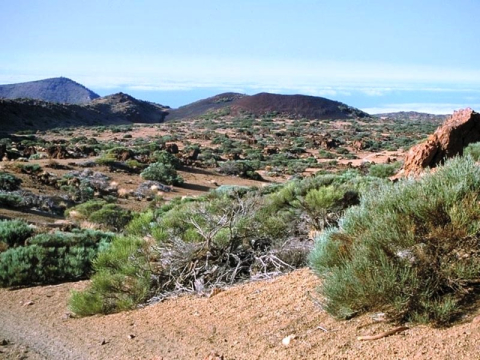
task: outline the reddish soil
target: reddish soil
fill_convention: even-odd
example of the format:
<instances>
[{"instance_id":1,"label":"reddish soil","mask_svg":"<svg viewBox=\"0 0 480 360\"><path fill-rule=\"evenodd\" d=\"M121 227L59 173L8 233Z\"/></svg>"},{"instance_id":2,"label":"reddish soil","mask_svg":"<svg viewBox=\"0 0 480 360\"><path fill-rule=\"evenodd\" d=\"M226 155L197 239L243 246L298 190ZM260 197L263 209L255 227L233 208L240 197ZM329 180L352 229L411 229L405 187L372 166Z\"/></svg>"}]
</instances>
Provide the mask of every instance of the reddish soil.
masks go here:
<instances>
[{"instance_id":1,"label":"reddish soil","mask_svg":"<svg viewBox=\"0 0 480 360\"><path fill-rule=\"evenodd\" d=\"M324 98L304 95L282 95L266 93L260 93L255 95L242 97L231 104L233 109L244 111L260 116L273 111L287 116L296 118L319 119L340 119L369 116L358 109L348 108L342 103Z\"/></svg>"},{"instance_id":2,"label":"reddish soil","mask_svg":"<svg viewBox=\"0 0 480 360\"><path fill-rule=\"evenodd\" d=\"M213 351L230 359L476 359L480 351L480 316L476 313L465 319L463 323L446 329L436 329L424 326L414 326L398 334L372 341L358 341L357 336L375 334L392 329L393 325L367 315L347 321L337 321L322 310L312 299L318 297L314 290L320 281L307 269L302 269L276 279L235 286L210 297L188 296L172 299L137 310L106 316L96 316L78 319L71 317L67 305L69 290L85 288L87 282L73 283L16 290L0 289L0 343L4 338L10 345L0 346L0 358L15 359L203 359ZM292 339L287 347L282 342L289 335Z\"/></svg>"}]
</instances>

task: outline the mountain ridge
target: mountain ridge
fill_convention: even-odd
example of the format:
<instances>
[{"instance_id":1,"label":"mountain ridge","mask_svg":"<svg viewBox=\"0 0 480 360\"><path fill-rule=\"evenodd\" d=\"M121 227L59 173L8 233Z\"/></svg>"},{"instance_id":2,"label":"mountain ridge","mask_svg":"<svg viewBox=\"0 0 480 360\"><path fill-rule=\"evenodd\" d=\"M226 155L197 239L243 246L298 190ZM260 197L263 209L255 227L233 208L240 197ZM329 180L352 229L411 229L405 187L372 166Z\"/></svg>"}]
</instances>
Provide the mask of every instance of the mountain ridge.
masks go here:
<instances>
[{"instance_id":1,"label":"mountain ridge","mask_svg":"<svg viewBox=\"0 0 480 360\"><path fill-rule=\"evenodd\" d=\"M248 95L236 93L223 93L185 105L176 109L172 109L166 119L168 121L185 119L202 116L209 112L218 111L228 107L230 114L237 115L240 113L250 113L256 116L261 116L271 113L275 113L281 116L298 119L300 118L315 119L341 119L370 117L370 115L358 109L337 101L325 98L306 95L287 95L267 93L264 92L253 95Z\"/></svg>"},{"instance_id":2,"label":"mountain ridge","mask_svg":"<svg viewBox=\"0 0 480 360\"><path fill-rule=\"evenodd\" d=\"M0 99L0 129L7 131L30 129L46 129L58 127L75 126L112 125L139 123L160 123L164 121L169 108L161 105L136 99L123 93L120 93L98 98L87 104L70 104L49 102L31 99L19 99L15 100L5 99Z\"/></svg>"},{"instance_id":3,"label":"mountain ridge","mask_svg":"<svg viewBox=\"0 0 480 360\"><path fill-rule=\"evenodd\" d=\"M55 77L46 79L20 83L0 85L0 98L9 99L33 99L56 103L79 104L87 104L100 96L83 85L65 77Z\"/></svg>"}]
</instances>

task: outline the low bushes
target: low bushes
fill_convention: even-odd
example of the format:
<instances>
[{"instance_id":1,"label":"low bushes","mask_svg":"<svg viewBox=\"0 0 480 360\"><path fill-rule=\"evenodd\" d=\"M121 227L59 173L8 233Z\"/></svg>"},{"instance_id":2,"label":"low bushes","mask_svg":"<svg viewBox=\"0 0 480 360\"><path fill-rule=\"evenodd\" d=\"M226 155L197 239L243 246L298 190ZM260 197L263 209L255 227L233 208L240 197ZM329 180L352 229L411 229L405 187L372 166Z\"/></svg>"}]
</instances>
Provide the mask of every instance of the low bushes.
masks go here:
<instances>
[{"instance_id":1,"label":"low bushes","mask_svg":"<svg viewBox=\"0 0 480 360\"><path fill-rule=\"evenodd\" d=\"M369 168L368 175L371 176L382 178L387 178L392 176L400 169L401 165L401 163L397 162L389 164L372 164Z\"/></svg>"},{"instance_id":2,"label":"low bushes","mask_svg":"<svg viewBox=\"0 0 480 360\"><path fill-rule=\"evenodd\" d=\"M123 209L117 205L103 200L90 200L86 202L69 209L66 214L76 220L86 220L98 224L103 228L110 230L119 232L125 227L132 218L132 215L130 211Z\"/></svg>"},{"instance_id":3,"label":"low bushes","mask_svg":"<svg viewBox=\"0 0 480 360\"><path fill-rule=\"evenodd\" d=\"M4 172L0 172L0 190L9 191L19 190L22 180L13 175Z\"/></svg>"},{"instance_id":4,"label":"low bushes","mask_svg":"<svg viewBox=\"0 0 480 360\"><path fill-rule=\"evenodd\" d=\"M157 181L169 185L179 185L183 184L183 178L179 175L178 175L173 164L167 163L156 162L148 166L141 174L142 178L148 180Z\"/></svg>"},{"instance_id":5,"label":"low bushes","mask_svg":"<svg viewBox=\"0 0 480 360\"><path fill-rule=\"evenodd\" d=\"M254 169L249 162L239 161L225 161L220 166L219 172L228 175L233 176L237 176L254 180L262 180L262 177Z\"/></svg>"},{"instance_id":6,"label":"low bushes","mask_svg":"<svg viewBox=\"0 0 480 360\"><path fill-rule=\"evenodd\" d=\"M479 161L480 159L480 142L476 142L478 143L472 143L467 146L464 150L464 154L466 155L470 155L474 160Z\"/></svg>"},{"instance_id":7,"label":"low bushes","mask_svg":"<svg viewBox=\"0 0 480 360\"><path fill-rule=\"evenodd\" d=\"M347 210L338 227L327 230L318 237L310 259L311 266L323 280L320 291L325 298L325 309L336 317L348 318L367 311L384 311L397 321L431 322L441 325L453 321L467 309L472 299L479 296L480 263L480 169L471 158L457 158L447 162L434 173L426 175L418 181L404 180L395 185L387 184L365 194L360 204Z\"/></svg>"},{"instance_id":8,"label":"low bushes","mask_svg":"<svg viewBox=\"0 0 480 360\"><path fill-rule=\"evenodd\" d=\"M6 243L6 246L11 247L24 245L25 240L30 237L33 233L33 228L26 223L22 221L18 220L0 220L0 242Z\"/></svg>"},{"instance_id":9,"label":"low bushes","mask_svg":"<svg viewBox=\"0 0 480 360\"><path fill-rule=\"evenodd\" d=\"M69 304L72 311L81 316L86 316L101 313L105 314L130 309L139 303L146 300L150 290L150 272L148 260L145 256L146 250L146 245L144 241L131 237L116 237L107 251L102 252L94 262L94 266L96 273L92 278L91 286L85 291L72 293Z\"/></svg>"},{"instance_id":10,"label":"low bushes","mask_svg":"<svg viewBox=\"0 0 480 360\"><path fill-rule=\"evenodd\" d=\"M113 236L112 234L98 231L86 230L69 233L58 232L51 234L40 234L27 239L25 245L10 248L0 254L0 286L13 286L54 283L61 281L77 280L88 276L91 271L91 263L99 251L107 247Z\"/></svg>"},{"instance_id":11,"label":"low bushes","mask_svg":"<svg viewBox=\"0 0 480 360\"><path fill-rule=\"evenodd\" d=\"M198 198L174 199L167 204L134 216L124 230L128 236L116 239L110 250L101 254L95 264L96 274L93 278L91 288L72 296L71 305L73 311L80 315L115 312L132 307L148 298L157 300L184 292L206 293L216 286L223 286L246 280L266 278L290 271L306 264L307 256L311 248L311 242L307 240L307 234L311 227L322 227L335 220L343 210L357 201L358 194L354 190L348 191L350 185L354 189L373 186L374 181L359 181L354 172L338 176L334 175L292 182L286 185L276 185L259 189L243 187L222 187L215 191ZM90 211L97 211L89 204Z\"/></svg>"}]
</instances>

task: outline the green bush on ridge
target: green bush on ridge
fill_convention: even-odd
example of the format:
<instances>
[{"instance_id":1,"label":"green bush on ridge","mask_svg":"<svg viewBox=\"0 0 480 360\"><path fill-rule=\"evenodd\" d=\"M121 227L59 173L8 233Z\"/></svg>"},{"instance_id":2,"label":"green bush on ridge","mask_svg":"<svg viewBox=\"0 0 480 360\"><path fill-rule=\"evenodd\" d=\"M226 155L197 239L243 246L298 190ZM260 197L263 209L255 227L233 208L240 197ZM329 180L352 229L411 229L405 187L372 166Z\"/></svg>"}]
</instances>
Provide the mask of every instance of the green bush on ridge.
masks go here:
<instances>
[{"instance_id":1,"label":"green bush on ridge","mask_svg":"<svg viewBox=\"0 0 480 360\"><path fill-rule=\"evenodd\" d=\"M349 208L340 222L338 228L331 228L320 235L310 256L311 267L323 280L320 291L325 298L325 309L336 317L347 318L369 311L384 311L397 321L432 322L440 325L450 323L467 309L469 301L479 295L480 263L480 169L471 158L456 158L446 162L444 166L418 180L403 180L396 184L386 184L375 190L364 194L359 206Z\"/></svg>"}]
</instances>

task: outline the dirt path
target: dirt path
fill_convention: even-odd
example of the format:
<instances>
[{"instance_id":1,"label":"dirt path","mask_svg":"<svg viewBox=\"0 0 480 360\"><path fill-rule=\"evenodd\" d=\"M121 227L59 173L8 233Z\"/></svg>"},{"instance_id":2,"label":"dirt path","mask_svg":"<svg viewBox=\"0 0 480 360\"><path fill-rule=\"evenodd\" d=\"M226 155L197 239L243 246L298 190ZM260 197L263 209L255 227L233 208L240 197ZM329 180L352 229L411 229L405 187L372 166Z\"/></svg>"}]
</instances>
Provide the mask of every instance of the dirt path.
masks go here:
<instances>
[{"instance_id":1,"label":"dirt path","mask_svg":"<svg viewBox=\"0 0 480 360\"><path fill-rule=\"evenodd\" d=\"M471 316L463 323L447 329L434 329L424 326L418 326L398 334L375 341L358 341L356 336L374 334L391 329L392 325L382 322L375 322L369 315L347 321L336 321L318 307L311 299L309 293L314 295L318 280L308 269L303 269L272 280L232 287L212 297L186 296L136 310L107 316L97 316L81 319L69 318L66 303L70 289L79 289L85 287L86 282L13 290L0 290L0 340L7 339L31 350L27 353L8 354L8 346L0 346L0 358L48 359L202 359L212 351L216 351L227 359L414 359L478 359L480 352L480 317ZM283 345L281 340L292 334L289 346Z\"/></svg>"}]
</instances>

